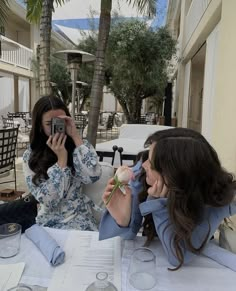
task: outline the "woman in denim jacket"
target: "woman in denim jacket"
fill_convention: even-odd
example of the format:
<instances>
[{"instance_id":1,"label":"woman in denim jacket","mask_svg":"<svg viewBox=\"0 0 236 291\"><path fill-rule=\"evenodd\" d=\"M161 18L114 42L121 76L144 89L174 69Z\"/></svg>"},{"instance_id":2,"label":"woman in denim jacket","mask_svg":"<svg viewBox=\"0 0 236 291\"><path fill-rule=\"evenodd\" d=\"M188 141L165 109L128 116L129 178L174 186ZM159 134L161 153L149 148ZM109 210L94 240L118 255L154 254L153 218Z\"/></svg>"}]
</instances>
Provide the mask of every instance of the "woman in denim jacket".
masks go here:
<instances>
[{"instance_id":1,"label":"woman in denim jacket","mask_svg":"<svg viewBox=\"0 0 236 291\"><path fill-rule=\"evenodd\" d=\"M134 168L136 179L130 183L130 187L126 187L125 196L119 188L114 193L100 224L100 240L119 235L126 239L133 239L141 227L143 219L144 230L149 232L148 240L153 238L156 232L160 240L169 262L174 266L174 270L191 261L195 254L199 254L215 232L222 220L236 213L236 204L235 197L236 183L232 175L227 172L222 168L216 152L201 134L187 128L175 128L157 132L148 137L145 145L150 146L148 159L143 162L138 162ZM103 195L104 202L106 202L115 183L112 178L108 184ZM147 188L138 178L142 166L145 171Z\"/></svg>"}]
</instances>

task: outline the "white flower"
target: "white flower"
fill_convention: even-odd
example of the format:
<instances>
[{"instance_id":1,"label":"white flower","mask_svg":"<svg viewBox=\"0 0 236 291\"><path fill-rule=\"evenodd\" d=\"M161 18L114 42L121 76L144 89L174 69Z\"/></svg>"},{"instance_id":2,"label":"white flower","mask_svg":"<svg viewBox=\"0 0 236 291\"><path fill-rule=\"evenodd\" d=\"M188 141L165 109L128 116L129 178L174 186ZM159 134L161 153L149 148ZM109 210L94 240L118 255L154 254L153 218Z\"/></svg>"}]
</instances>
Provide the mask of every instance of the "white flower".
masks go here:
<instances>
[{"instance_id":1,"label":"white flower","mask_svg":"<svg viewBox=\"0 0 236 291\"><path fill-rule=\"evenodd\" d=\"M108 205L114 193L117 188L121 188L120 189L125 196L126 192L125 194L125 188L124 186L128 184L128 182L132 179L134 179L134 175L131 169L127 166L120 166L117 170L115 176L114 175L115 184L112 191L111 192L105 204Z\"/></svg>"},{"instance_id":2,"label":"white flower","mask_svg":"<svg viewBox=\"0 0 236 291\"><path fill-rule=\"evenodd\" d=\"M134 178L134 175L131 169L127 166L121 166L117 169L116 174L116 176L119 182L123 184L128 184L129 181Z\"/></svg>"}]
</instances>

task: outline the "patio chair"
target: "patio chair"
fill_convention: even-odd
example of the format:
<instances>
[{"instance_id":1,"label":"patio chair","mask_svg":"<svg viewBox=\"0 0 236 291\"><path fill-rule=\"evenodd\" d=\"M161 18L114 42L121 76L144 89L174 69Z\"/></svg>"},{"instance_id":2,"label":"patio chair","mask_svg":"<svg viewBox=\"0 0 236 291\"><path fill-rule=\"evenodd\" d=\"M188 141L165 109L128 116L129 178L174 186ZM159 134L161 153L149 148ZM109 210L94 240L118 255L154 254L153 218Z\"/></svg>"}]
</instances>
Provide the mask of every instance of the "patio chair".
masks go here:
<instances>
[{"instance_id":1,"label":"patio chair","mask_svg":"<svg viewBox=\"0 0 236 291\"><path fill-rule=\"evenodd\" d=\"M118 150L118 151L120 155L120 165L123 165L123 161L126 160L126 161L130 161L133 163L129 166L132 166L135 162L137 158L137 155L131 154L123 154L123 147L119 147Z\"/></svg>"},{"instance_id":2,"label":"patio chair","mask_svg":"<svg viewBox=\"0 0 236 291\"><path fill-rule=\"evenodd\" d=\"M20 127L20 125L18 121L15 121L8 118L2 117L2 121L3 121L4 128L12 128L17 127L19 129L17 139L17 146L16 148L17 152L17 156L18 158L18 154L19 150L26 149L29 143L29 131L27 135L27 133L21 132Z\"/></svg>"},{"instance_id":3,"label":"patio chair","mask_svg":"<svg viewBox=\"0 0 236 291\"><path fill-rule=\"evenodd\" d=\"M139 123L142 124L147 124L146 116L142 114L140 117L140 119Z\"/></svg>"},{"instance_id":4,"label":"patio chair","mask_svg":"<svg viewBox=\"0 0 236 291\"><path fill-rule=\"evenodd\" d=\"M3 182L0 182L0 184L8 183L10 182L14 182L15 186L15 190L17 189L16 180L16 169L15 165L16 149L18 133L18 127L13 127L11 128L1 129L0 132L0 178L3 178L4 180ZM9 181L10 180L5 180L5 176L11 175L10 174L11 169L12 170L14 171L14 179Z\"/></svg>"},{"instance_id":5,"label":"patio chair","mask_svg":"<svg viewBox=\"0 0 236 291\"><path fill-rule=\"evenodd\" d=\"M118 149L118 148L115 144L112 148L113 152L109 151L96 151L99 158L99 162L102 162L104 158L112 158L111 163L112 167L114 165L115 155L115 154Z\"/></svg>"},{"instance_id":6,"label":"patio chair","mask_svg":"<svg viewBox=\"0 0 236 291\"><path fill-rule=\"evenodd\" d=\"M21 117L14 117L13 119L14 123L19 124L19 128L20 132L25 133L29 133L30 131L30 129L27 125L25 120Z\"/></svg>"},{"instance_id":7,"label":"patio chair","mask_svg":"<svg viewBox=\"0 0 236 291\"><path fill-rule=\"evenodd\" d=\"M6 117L2 116L3 128L17 127L16 124L15 125L13 119Z\"/></svg>"},{"instance_id":8,"label":"patio chair","mask_svg":"<svg viewBox=\"0 0 236 291\"><path fill-rule=\"evenodd\" d=\"M98 127L98 131L100 134L100 138L102 137L101 133L104 132L106 133L106 138L107 140L107 135L109 131L110 133L111 139L112 137L112 131L114 119L114 115L109 115L107 120L105 124L103 125L99 125Z\"/></svg>"},{"instance_id":9,"label":"patio chair","mask_svg":"<svg viewBox=\"0 0 236 291\"><path fill-rule=\"evenodd\" d=\"M83 136L83 132L87 124L86 115L82 114L75 114L74 119L75 119L75 123L76 127L79 131L81 137Z\"/></svg>"}]
</instances>

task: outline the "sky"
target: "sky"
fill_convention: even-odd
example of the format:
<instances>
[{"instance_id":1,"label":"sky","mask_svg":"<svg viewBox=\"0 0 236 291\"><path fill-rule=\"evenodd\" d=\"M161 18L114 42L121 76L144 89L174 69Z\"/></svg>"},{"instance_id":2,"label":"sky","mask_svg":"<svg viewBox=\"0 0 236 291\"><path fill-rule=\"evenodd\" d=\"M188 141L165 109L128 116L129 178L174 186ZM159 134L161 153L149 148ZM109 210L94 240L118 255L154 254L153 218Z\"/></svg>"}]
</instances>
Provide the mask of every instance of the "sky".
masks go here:
<instances>
[{"instance_id":1,"label":"sky","mask_svg":"<svg viewBox=\"0 0 236 291\"><path fill-rule=\"evenodd\" d=\"M65 34L76 44L81 37L80 31L87 31L91 30L91 20L97 28L99 23L100 4L100 0L70 0L61 7L60 6L55 8L55 13L53 13L53 29L60 33ZM138 18L143 18L132 5L127 4L126 0L113 0L112 4L113 10L118 12L118 14L125 18L135 17ZM168 0L157 0L157 15L150 23L151 27L159 27L165 24ZM23 4L25 0L15 0L19 3Z\"/></svg>"},{"instance_id":2,"label":"sky","mask_svg":"<svg viewBox=\"0 0 236 291\"><path fill-rule=\"evenodd\" d=\"M53 16L53 28L58 32L67 35L76 45L82 37L81 31L86 32L91 31L91 21L93 24L95 29L98 28L99 21L100 7L100 0L88 0L84 1L80 0L71 0L61 7L57 7ZM131 5L128 5L126 0L113 0L112 5L112 12L118 12L118 14L125 18L133 17L142 19L144 17L137 10L136 8ZM166 13L167 9L167 4L168 0L157 0L157 15L154 19L149 22L152 27L159 27L165 24Z\"/></svg>"}]
</instances>

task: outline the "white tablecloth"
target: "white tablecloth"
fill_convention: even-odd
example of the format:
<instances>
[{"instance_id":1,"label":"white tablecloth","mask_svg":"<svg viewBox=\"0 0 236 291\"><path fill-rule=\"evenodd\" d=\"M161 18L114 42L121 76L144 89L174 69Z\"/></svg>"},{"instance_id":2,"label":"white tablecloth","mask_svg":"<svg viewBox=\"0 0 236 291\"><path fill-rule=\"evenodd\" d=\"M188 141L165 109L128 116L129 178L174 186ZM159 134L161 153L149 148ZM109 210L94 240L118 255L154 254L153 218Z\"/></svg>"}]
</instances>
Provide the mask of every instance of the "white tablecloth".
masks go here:
<instances>
[{"instance_id":1,"label":"white tablecloth","mask_svg":"<svg viewBox=\"0 0 236 291\"><path fill-rule=\"evenodd\" d=\"M151 244L150 249L152 249L156 255L157 271L157 286L152 291L220 291L226 290L229 291L236 291L236 273L208 258L203 256L196 256L192 262L187 266L183 266L179 271L170 271L167 269L172 267L168 262L161 245L159 241L156 241ZM0 259L0 264L14 263L19 262L25 262L26 266L20 283L35 285L48 286L56 267L51 267L47 261L34 244L23 235L22 234L21 248L20 253L15 257L7 259ZM122 291L131 291L126 289L126 279L130 257L134 249L143 245L145 238L141 237L137 237L135 240L127 241L122 241L122 246L123 250L122 255ZM69 232L64 230L46 229L55 238L62 248L68 237ZM76 291L76 285L74 289Z\"/></svg>"},{"instance_id":2,"label":"white tablecloth","mask_svg":"<svg viewBox=\"0 0 236 291\"><path fill-rule=\"evenodd\" d=\"M137 155L139 152L145 150L144 145L145 139L141 139L123 138L120 138L116 139L101 143L96 144L96 150L103 151L113 151L112 148L115 144L119 147L123 147L123 153L126 154L130 154ZM116 152L114 164L115 167L118 167L120 164L120 153ZM106 162L111 162L111 158L104 158L105 163ZM130 161L124 161L124 165L126 163L130 164Z\"/></svg>"},{"instance_id":3,"label":"white tablecloth","mask_svg":"<svg viewBox=\"0 0 236 291\"><path fill-rule=\"evenodd\" d=\"M148 136L153 133L157 131L169 129L174 127L167 126L157 125L137 124L124 124L120 127L120 131L119 138L123 138L138 139L142 139L145 141Z\"/></svg>"},{"instance_id":4,"label":"white tablecloth","mask_svg":"<svg viewBox=\"0 0 236 291\"><path fill-rule=\"evenodd\" d=\"M120 128L119 138L105 142L99 143L96 146L96 150L103 151L112 151L112 148L115 144L119 147L123 147L123 154L129 154L136 155L140 152L144 150L144 144L148 136L153 133L157 131L168 129L173 127L156 125L136 124L123 124ZM118 152L116 152L114 166L117 167L120 165L120 156ZM111 162L111 158L104 158L104 162ZM124 161L124 163L129 165L133 163L129 161Z\"/></svg>"}]
</instances>

